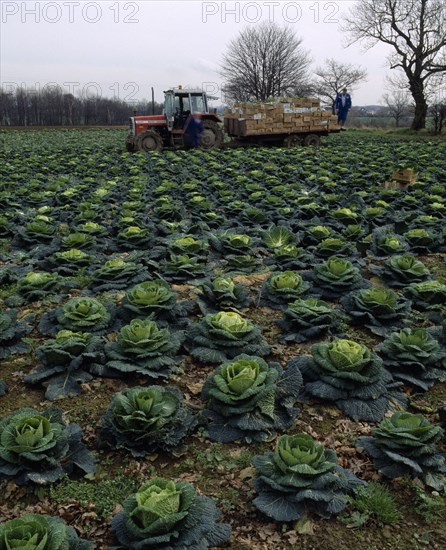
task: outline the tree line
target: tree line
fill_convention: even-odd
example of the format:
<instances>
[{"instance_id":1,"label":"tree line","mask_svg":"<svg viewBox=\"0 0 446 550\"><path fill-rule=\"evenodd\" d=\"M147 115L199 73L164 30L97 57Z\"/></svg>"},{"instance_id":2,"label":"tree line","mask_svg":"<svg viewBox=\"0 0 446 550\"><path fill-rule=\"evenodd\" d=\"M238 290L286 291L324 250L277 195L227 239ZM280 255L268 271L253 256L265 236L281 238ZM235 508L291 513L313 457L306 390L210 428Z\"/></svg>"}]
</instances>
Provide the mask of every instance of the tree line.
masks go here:
<instances>
[{"instance_id":1,"label":"tree line","mask_svg":"<svg viewBox=\"0 0 446 550\"><path fill-rule=\"evenodd\" d=\"M135 112L140 115L152 114L152 103L144 100L134 103L128 103L118 99L98 97L78 97L54 87L46 90L27 90L19 86L12 93L0 87L0 126L42 126L113 125L126 125L130 116ZM154 114L160 114L163 108L162 104L155 102L154 107Z\"/></svg>"}]
</instances>

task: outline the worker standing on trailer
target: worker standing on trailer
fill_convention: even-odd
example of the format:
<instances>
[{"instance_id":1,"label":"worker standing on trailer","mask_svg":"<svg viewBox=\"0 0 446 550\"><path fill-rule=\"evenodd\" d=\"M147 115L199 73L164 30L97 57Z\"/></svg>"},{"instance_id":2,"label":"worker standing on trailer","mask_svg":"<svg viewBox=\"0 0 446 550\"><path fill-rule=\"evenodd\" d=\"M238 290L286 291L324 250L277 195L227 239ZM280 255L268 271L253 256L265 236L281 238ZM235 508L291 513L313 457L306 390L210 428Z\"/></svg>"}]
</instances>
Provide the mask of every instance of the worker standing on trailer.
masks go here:
<instances>
[{"instance_id":1,"label":"worker standing on trailer","mask_svg":"<svg viewBox=\"0 0 446 550\"><path fill-rule=\"evenodd\" d=\"M203 130L203 124L200 118L196 116L192 116L187 127L188 143L193 147L200 147L201 134Z\"/></svg>"},{"instance_id":2,"label":"worker standing on trailer","mask_svg":"<svg viewBox=\"0 0 446 550\"><path fill-rule=\"evenodd\" d=\"M336 112L338 115L338 123L340 128L344 129L343 127L347 119L348 113L352 106L352 102L351 97L346 88L345 88L336 96L336 105L335 103Z\"/></svg>"}]
</instances>

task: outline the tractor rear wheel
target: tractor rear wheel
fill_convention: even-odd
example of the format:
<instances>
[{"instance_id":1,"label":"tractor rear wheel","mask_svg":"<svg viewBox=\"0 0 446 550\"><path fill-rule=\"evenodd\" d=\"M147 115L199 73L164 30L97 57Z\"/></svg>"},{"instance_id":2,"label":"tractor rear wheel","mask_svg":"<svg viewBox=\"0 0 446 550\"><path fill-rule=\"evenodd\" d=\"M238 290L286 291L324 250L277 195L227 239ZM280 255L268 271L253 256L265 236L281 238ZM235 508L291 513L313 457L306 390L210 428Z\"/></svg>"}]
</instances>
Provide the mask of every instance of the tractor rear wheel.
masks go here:
<instances>
[{"instance_id":1,"label":"tractor rear wheel","mask_svg":"<svg viewBox=\"0 0 446 550\"><path fill-rule=\"evenodd\" d=\"M320 136L316 134L309 134L304 138L303 143L306 146L319 146L321 142Z\"/></svg>"},{"instance_id":2,"label":"tractor rear wheel","mask_svg":"<svg viewBox=\"0 0 446 550\"><path fill-rule=\"evenodd\" d=\"M209 149L218 148L222 146L223 140L223 131L215 121L209 120L203 120L203 130L200 137L200 149Z\"/></svg>"},{"instance_id":3,"label":"tractor rear wheel","mask_svg":"<svg viewBox=\"0 0 446 550\"><path fill-rule=\"evenodd\" d=\"M163 146L162 139L160 135L156 131L152 130L146 130L140 134L136 139L136 147L138 151L146 152L161 151Z\"/></svg>"}]
</instances>

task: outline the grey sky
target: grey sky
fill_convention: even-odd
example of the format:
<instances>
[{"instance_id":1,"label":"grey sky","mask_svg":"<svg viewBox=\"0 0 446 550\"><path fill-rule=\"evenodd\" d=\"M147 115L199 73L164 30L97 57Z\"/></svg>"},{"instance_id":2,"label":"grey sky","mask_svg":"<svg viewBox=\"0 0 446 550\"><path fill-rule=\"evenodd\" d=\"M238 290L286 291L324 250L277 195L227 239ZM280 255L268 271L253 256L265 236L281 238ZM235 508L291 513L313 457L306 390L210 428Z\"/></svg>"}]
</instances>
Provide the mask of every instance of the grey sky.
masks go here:
<instances>
[{"instance_id":1,"label":"grey sky","mask_svg":"<svg viewBox=\"0 0 446 550\"><path fill-rule=\"evenodd\" d=\"M222 82L216 70L229 42L247 25L255 25L259 21L271 19L281 25L289 25L303 40L303 47L311 52L314 62L313 66L322 65L326 57L334 57L340 61L358 64L367 69L369 74L368 82L354 90L353 100L355 104L378 103L383 93L383 79L388 72L385 60L388 50L381 44L366 53L357 45L344 49L345 38L339 32L339 23L350 7L354 4L354 0L301 0L294 2L263 1L215 2L189 1L100 1L78 0L37 1L1 0L0 84L11 91L15 86L24 85L30 89L56 83L66 92L95 94L127 100L149 98L151 85L155 88L157 101L162 99L162 90L177 84L203 86L216 96Z\"/></svg>"}]
</instances>

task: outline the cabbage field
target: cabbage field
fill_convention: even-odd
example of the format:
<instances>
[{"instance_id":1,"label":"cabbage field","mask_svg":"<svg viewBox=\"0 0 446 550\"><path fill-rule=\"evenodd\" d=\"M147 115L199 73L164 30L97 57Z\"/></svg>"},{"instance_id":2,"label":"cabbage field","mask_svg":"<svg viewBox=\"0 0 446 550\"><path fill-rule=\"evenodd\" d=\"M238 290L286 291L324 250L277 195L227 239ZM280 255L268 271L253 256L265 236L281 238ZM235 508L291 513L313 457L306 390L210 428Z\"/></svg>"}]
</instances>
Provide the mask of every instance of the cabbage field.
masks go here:
<instances>
[{"instance_id":1,"label":"cabbage field","mask_svg":"<svg viewBox=\"0 0 446 550\"><path fill-rule=\"evenodd\" d=\"M188 150L130 154L124 150L124 130L70 130L0 131L0 550L119 549L202 550L219 546L236 550L344 549L348 545L366 550L446 548L446 222L446 142L351 131L327 138L320 148L226 148L214 151ZM388 184L395 170L408 168L419 173L408 188Z\"/></svg>"}]
</instances>

